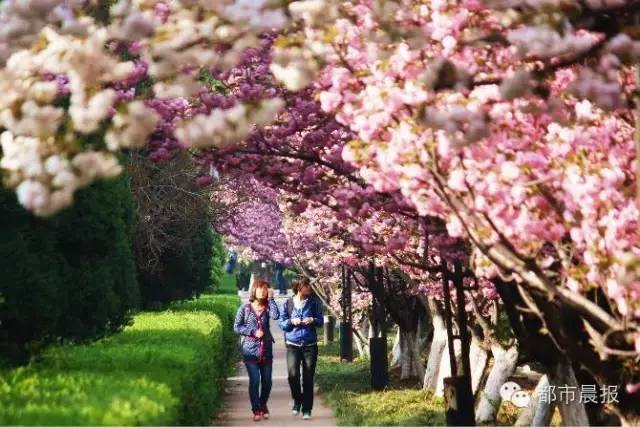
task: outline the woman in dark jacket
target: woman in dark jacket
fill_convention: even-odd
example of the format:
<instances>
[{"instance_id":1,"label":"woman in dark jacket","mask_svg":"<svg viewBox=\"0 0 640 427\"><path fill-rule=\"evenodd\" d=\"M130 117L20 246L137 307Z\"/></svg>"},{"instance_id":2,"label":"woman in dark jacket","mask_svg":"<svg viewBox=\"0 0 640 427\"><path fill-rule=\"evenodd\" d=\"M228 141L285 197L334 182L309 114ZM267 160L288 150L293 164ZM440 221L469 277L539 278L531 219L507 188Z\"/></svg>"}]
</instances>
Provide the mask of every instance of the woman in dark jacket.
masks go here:
<instances>
[{"instance_id":1,"label":"woman in dark jacket","mask_svg":"<svg viewBox=\"0 0 640 427\"><path fill-rule=\"evenodd\" d=\"M272 345L274 340L270 331L269 318L278 319L280 315L278 308L273 296L273 290L265 280L257 279L252 289L249 302L238 309L234 324L234 331L242 336L241 354L249 376L249 395L254 416L254 422L269 418L269 411L267 405L272 383L272 364L273 358Z\"/></svg>"},{"instance_id":2,"label":"woman in dark jacket","mask_svg":"<svg viewBox=\"0 0 640 427\"><path fill-rule=\"evenodd\" d=\"M285 339L287 351L288 379L294 403L292 413L297 416L301 411L304 419L311 419L311 414L313 403L314 377L318 354L316 328L322 326L323 320L322 305L318 298L311 295L311 285L305 281L298 281L293 283L294 296L285 301L279 322L280 326L285 333ZM302 388L300 380L300 369L302 365Z\"/></svg>"}]
</instances>

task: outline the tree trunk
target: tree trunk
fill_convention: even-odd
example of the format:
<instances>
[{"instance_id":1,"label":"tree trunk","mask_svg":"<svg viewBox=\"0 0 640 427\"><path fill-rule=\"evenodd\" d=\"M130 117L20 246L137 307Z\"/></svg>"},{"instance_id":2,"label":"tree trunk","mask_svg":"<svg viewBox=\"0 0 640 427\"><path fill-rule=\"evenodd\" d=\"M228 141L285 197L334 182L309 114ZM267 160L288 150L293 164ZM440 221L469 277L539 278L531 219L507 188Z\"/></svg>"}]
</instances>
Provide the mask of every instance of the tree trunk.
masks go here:
<instances>
[{"instance_id":1,"label":"tree trunk","mask_svg":"<svg viewBox=\"0 0 640 427\"><path fill-rule=\"evenodd\" d=\"M536 427L549 426L556 403L545 401L539 398L544 389L548 389L549 384L548 375L543 375L540 379L531 397L529 405L523 409L514 426L523 427Z\"/></svg>"},{"instance_id":2,"label":"tree trunk","mask_svg":"<svg viewBox=\"0 0 640 427\"><path fill-rule=\"evenodd\" d=\"M497 343L491 345L491 350L494 360L494 364L489 374L483 391L480 398L476 412L476 423L494 423L501 402L500 391L501 387L515 371L518 358L518 350L516 344L507 349L505 349Z\"/></svg>"},{"instance_id":3,"label":"tree trunk","mask_svg":"<svg viewBox=\"0 0 640 427\"><path fill-rule=\"evenodd\" d=\"M372 323L370 316L367 320L368 324L368 339L373 338L381 336L380 332L376 330L376 326L375 328L373 321Z\"/></svg>"},{"instance_id":4,"label":"tree trunk","mask_svg":"<svg viewBox=\"0 0 640 427\"><path fill-rule=\"evenodd\" d=\"M359 330L359 334L354 334L356 344L360 357L369 357L370 354L369 349L369 340L368 342L369 334L369 328L370 324L368 319L366 316L360 321ZM360 337L365 338L366 341L361 340Z\"/></svg>"},{"instance_id":5,"label":"tree trunk","mask_svg":"<svg viewBox=\"0 0 640 427\"><path fill-rule=\"evenodd\" d=\"M589 422L585 408L579 397L580 385L577 381L571 364L566 361L562 361L555 366L551 368L548 374L550 385L555 387L556 403L562 417L563 425L572 426L588 426ZM567 386L572 387L575 391L575 398L566 398L560 395L560 387L566 388Z\"/></svg>"},{"instance_id":6,"label":"tree trunk","mask_svg":"<svg viewBox=\"0 0 640 427\"><path fill-rule=\"evenodd\" d=\"M487 350L481 347L479 339L475 336L473 336L471 341L470 354L469 356L471 365L471 371L472 390L475 395L481 382L488 364L489 356Z\"/></svg>"},{"instance_id":7,"label":"tree trunk","mask_svg":"<svg viewBox=\"0 0 640 427\"><path fill-rule=\"evenodd\" d=\"M418 336L418 331L409 332L400 330L400 353L401 379L412 378L423 378L425 371L424 365L421 356L422 345Z\"/></svg>"},{"instance_id":8,"label":"tree trunk","mask_svg":"<svg viewBox=\"0 0 640 427\"><path fill-rule=\"evenodd\" d=\"M429 319L426 317L419 317L415 331L406 331L399 327L394 341L392 353L393 356L391 366L401 368L401 379L414 378L424 378L425 368L422 358L422 352L427 346L431 325L427 324Z\"/></svg>"},{"instance_id":9,"label":"tree trunk","mask_svg":"<svg viewBox=\"0 0 640 427\"><path fill-rule=\"evenodd\" d=\"M631 415L621 415L620 418L621 426L624 427L636 427L640 426L640 416Z\"/></svg>"},{"instance_id":10,"label":"tree trunk","mask_svg":"<svg viewBox=\"0 0 640 427\"><path fill-rule=\"evenodd\" d=\"M451 377L451 365L448 350L445 350L444 354L441 360L439 371L437 376L435 392L434 394L441 397L444 396L444 378ZM461 344L460 340L455 339L454 342L454 354L456 359L456 363L459 371L461 368ZM461 375L460 370L457 375ZM448 345L446 340L445 343Z\"/></svg>"},{"instance_id":11,"label":"tree trunk","mask_svg":"<svg viewBox=\"0 0 640 427\"><path fill-rule=\"evenodd\" d=\"M422 352L428 349L429 345L429 339L433 329L432 321L431 320L431 316L426 313L425 317L420 317L418 322L417 331L417 345L419 353L422 354Z\"/></svg>"},{"instance_id":12,"label":"tree trunk","mask_svg":"<svg viewBox=\"0 0 640 427\"><path fill-rule=\"evenodd\" d=\"M401 353L400 340L400 328L398 328L395 336L392 351L392 358L390 362L390 368L394 368L400 366Z\"/></svg>"},{"instance_id":13,"label":"tree trunk","mask_svg":"<svg viewBox=\"0 0 640 427\"><path fill-rule=\"evenodd\" d=\"M429 306L432 318L433 330L433 336L430 347L428 359L423 381L423 389L435 392L437 387L438 374L443 356L446 352L447 340L447 334L444 319L438 309L437 304L434 300L429 299Z\"/></svg>"},{"instance_id":14,"label":"tree trunk","mask_svg":"<svg viewBox=\"0 0 640 427\"><path fill-rule=\"evenodd\" d=\"M256 277L255 273L251 273L249 284L248 294L251 295L251 294Z\"/></svg>"}]
</instances>

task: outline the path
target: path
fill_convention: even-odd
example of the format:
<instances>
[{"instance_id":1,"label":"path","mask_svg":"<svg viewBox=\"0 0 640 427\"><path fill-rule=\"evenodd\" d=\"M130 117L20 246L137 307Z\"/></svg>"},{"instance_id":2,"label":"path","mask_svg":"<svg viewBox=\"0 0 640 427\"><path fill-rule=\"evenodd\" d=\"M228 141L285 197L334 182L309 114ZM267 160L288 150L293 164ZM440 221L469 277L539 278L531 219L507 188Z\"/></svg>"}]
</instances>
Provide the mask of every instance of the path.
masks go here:
<instances>
[{"instance_id":1,"label":"path","mask_svg":"<svg viewBox=\"0 0 640 427\"><path fill-rule=\"evenodd\" d=\"M286 355L283 334L276 321L271 320L271 329L275 340L274 347L273 384L268 404L270 412L270 418L261 422L253 422L248 395L248 379L244 365L240 361L236 371L236 376L229 377L226 387L222 413L218 416L213 425L220 426L269 426L275 427L298 426L306 427L319 426L337 426L331 410L327 408L316 388L313 411L311 420L303 420L301 415L294 417L291 412L292 403L287 377ZM276 300L280 309L286 298L286 296L276 296ZM245 303L248 295L242 295L242 299Z\"/></svg>"}]
</instances>

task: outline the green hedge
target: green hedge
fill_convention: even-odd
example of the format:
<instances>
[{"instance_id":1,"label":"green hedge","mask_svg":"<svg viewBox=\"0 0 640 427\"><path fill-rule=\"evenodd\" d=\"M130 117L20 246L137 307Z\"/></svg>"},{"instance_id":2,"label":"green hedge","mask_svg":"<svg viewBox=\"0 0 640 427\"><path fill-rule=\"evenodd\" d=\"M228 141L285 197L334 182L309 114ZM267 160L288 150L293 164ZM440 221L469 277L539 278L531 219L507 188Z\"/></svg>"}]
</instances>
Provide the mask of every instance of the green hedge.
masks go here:
<instances>
[{"instance_id":1,"label":"green hedge","mask_svg":"<svg viewBox=\"0 0 640 427\"><path fill-rule=\"evenodd\" d=\"M224 245L222 237L218 234L214 232L213 239L213 251L211 261L211 285L214 290L218 290L222 284L222 281L226 274L224 267L227 255L227 251Z\"/></svg>"},{"instance_id":2,"label":"green hedge","mask_svg":"<svg viewBox=\"0 0 640 427\"><path fill-rule=\"evenodd\" d=\"M68 339L79 340L96 339L119 330L131 321L133 311L139 306L139 291L132 249L132 241L135 213L127 177L121 177L97 182L76 194L74 206L48 219L37 218L22 208L17 202L14 194L0 186L0 305L0 352L13 358L25 360L27 356L50 343Z\"/></svg>"},{"instance_id":3,"label":"green hedge","mask_svg":"<svg viewBox=\"0 0 640 427\"><path fill-rule=\"evenodd\" d=\"M135 316L133 325L126 327L122 332L89 344L50 347L39 357L26 366L14 369L5 369L0 378L0 424L43 425L208 425L212 413L220 403L223 383L235 358L229 357L236 348L232 325L235 312L239 303L237 296L205 294L196 300L172 304L169 309L161 312L144 312Z\"/></svg>"}]
</instances>

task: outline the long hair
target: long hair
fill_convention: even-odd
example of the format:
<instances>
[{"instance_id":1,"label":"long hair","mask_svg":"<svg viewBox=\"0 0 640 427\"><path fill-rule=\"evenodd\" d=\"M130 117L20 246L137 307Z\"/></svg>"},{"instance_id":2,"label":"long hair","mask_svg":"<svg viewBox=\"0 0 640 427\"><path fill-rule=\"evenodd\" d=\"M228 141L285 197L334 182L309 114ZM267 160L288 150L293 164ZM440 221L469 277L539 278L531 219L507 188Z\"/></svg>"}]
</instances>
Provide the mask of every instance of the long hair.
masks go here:
<instances>
[{"instance_id":1,"label":"long hair","mask_svg":"<svg viewBox=\"0 0 640 427\"><path fill-rule=\"evenodd\" d=\"M259 288L264 288L266 289L268 293L268 289L272 286L270 286L269 282L262 278L256 278L254 281L249 298L250 303L251 302L258 301L262 303L266 302L267 298L260 300L256 297L256 290Z\"/></svg>"}]
</instances>

